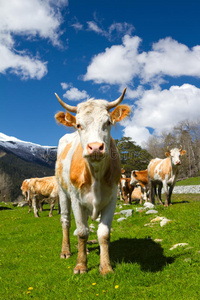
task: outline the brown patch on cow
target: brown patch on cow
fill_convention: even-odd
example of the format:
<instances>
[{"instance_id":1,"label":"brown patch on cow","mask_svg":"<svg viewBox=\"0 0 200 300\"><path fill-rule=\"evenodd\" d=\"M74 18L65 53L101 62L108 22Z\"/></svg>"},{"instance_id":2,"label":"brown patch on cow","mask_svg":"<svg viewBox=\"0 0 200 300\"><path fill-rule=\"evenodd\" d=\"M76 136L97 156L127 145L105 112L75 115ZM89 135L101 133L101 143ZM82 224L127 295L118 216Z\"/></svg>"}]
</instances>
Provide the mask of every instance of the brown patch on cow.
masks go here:
<instances>
[{"instance_id":1,"label":"brown patch on cow","mask_svg":"<svg viewBox=\"0 0 200 300\"><path fill-rule=\"evenodd\" d=\"M148 174L151 179L155 178L154 177L155 171L156 166L162 161L160 160L151 160Z\"/></svg>"},{"instance_id":2,"label":"brown patch on cow","mask_svg":"<svg viewBox=\"0 0 200 300\"><path fill-rule=\"evenodd\" d=\"M171 159L169 156L168 158L162 161L161 168L159 171L159 175L163 181L165 179L165 175L166 175L170 174L171 170Z\"/></svg>"},{"instance_id":3,"label":"brown patch on cow","mask_svg":"<svg viewBox=\"0 0 200 300\"><path fill-rule=\"evenodd\" d=\"M113 272L113 270L110 263L109 252L109 246L110 236L108 233L108 235L101 237L100 244L100 271L101 275L105 275L111 272Z\"/></svg>"},{"instance_id":4,"label":"brown patch on cow","mask_svg":"<svg viewBox=\"0 0 200 300\"><path fill-rule=\"evenodd\" d=\"M110 113L112 123L113 122L118 122L122 120L127 116L130 114L131 110L131 108L127 105L120 105L116 107L113 112Z\"/></svg>"},{"instance_id":5,"label":"brown patch on cow","mask_svg":"<svg viewBox=\"0 0 200 300\"><path fill-rule=\"evenodd\" d=\"M56 121L61 124L65 126L71 127L76 125L76 117L74 116L68 112L66 112L66 114L63 112L58 112L55 116Z\"/></svg>"},{"instance_id":6,"label":"brown patch on cow","mask_svg":"<svg viewBox=\"0 0 200 300\"><path fill-rule=\"evenodd\" d=\"M62 186L67 190L67 185L64 181L63 178L63 159L64 161L72 145L72 141L71 143L67 144L64 149L58 157L56 165L56 176L57 180L60 180Z\"/></svg>"},{"instance_id":7,"label":"brown patch on cow","mask_svg":"<svg viewBox=\"0 0 200 300\"><path fill-rule=\"evenodd\" d=\"M74 274L83 273L87 272L87 254L86 249L87 239L86 237L82 237L78 235L78 254L76 266L74 269Z\"/></svg>"},{"instance_id":8,"label":"brown patch on cow","mask_svg":"<svg viewBox=\"0 0 200 300\"><path fill-rule=\"evenodd\" d=\"M180 152L181 156L185 155L186 154L186 150L181 150Z\"/></svg>"},{"instance_id":9,"label":"brown patch on cow","mask_svg":"<svg viewBox=\"0 0 200 300\"><path fill-rule=\"evenodd\" d=\"M84 158L83 157L83 149L81 143L79 143L73 154L71 162L70 175L70 179L72 183L76 188L80 189L90 187L92 183L91 174L88 167L86 162Z\"/></svg>"},{"instance_id":10,"label":"brown patch on cow","mask_svg":"<svg viewBox=\"0 0 200 300\"><path fill-rule=\"evenodd\" d=\"M148 180L147 169L145 170L137 171L133 171L133 174L134 176L137 180L143 187L148 184Z\"/></svg>"},{"instance_id":11,"label":"brown patch on cow","mask_svg":"<svg viewBox=\"0 0 200 300\"><path fill-rule=\"evenodd\" d=\"M110 187L111 185L112 187L113 183L118 184L119 181L121 176L121 165L119 155L114 141L112 137L111 136L110 145L110 163L108 164L108 168L105 173L104 176L104 178L106 182Z\"/></svg>"}]
</instances>

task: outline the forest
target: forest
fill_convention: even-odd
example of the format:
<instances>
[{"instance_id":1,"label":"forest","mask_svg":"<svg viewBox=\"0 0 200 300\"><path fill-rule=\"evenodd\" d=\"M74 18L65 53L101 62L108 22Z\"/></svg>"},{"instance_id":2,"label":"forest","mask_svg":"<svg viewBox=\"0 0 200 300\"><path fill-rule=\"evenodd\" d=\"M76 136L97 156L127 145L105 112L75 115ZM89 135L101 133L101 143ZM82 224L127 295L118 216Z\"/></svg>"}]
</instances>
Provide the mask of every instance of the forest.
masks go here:
<instances>
[{"instance_id":1,"label":"forest","mask_svg":"<svg viewBox=\"0 0 200 300\"><path fill-rule=\"evenodd\" d=\"M171 149L176 147L179 148L182 146L185 151L186 149L186 154L181 158L182 164L179 170L179 179L182 179L190 177L199 176L200 174L200 120L198 121L190 122L186 120L180 123L176 126L169 132L162 132L162 134L158 136L152 136L145 144L143 148L139 146L128 137L124 137L120 140L115 141L117 146L120 153L122 166L126 171L126 175L130 176L130 171L134 169L137 170L142 170L146 169L149 162L152 158L166 158L165 153L168 147Z\"/></svg>"}]
</instances>

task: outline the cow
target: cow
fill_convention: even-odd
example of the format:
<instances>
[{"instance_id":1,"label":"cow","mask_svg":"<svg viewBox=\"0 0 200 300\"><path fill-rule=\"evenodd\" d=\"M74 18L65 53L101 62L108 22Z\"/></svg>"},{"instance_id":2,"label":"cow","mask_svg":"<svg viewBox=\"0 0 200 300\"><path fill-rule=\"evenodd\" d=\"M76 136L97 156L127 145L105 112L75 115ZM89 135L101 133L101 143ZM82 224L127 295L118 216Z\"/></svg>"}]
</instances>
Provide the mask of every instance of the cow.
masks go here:
<instances>
[{"instance_id":1,"label":"cow","mask_svg":"<svg viewBox=\"0 0 200 300\"><path fill-rule=\"evenodd\" d=\"M111 125L124 119L130 112L130 107L126 105L119 105L122 101L124 97L126 89L119 98L112 102L101 100L90 99L75 106L71 106L62 101L56 93L56 96L61 105L65 108L67 112L58 112L55 116L56 121L66 126L74 127L76 131L61 138L59 142L56 166L56 176L58 183L58 188L61 211L61 222L63 230L63 238L61 254L61 258L69 258L71 255L69 234L71 205L74 215L77 229L78 249L78 253L77 262L73 272L75 274L87 272L87 264L86 245L89 233L89 229L87 223L89 214L94 221L100 214L100 219L97 234L100 246L100 265L99 269L101 274L106 274L113 271L110 263L109 252L110 230L117 199L117 189L121 174L120 158L115 143L110 134ZM75 116L69 112L77 113ZM116 108L111 112L109 111L113 108Z\"/></svg>"},{"instance_id":2,"label":"cow","mask_svg":"<svg viewBox=\"0 0 200 300\"><path fill-rule=\"evenodd\" d=\"M133 170L131 173L131 180L130 184L134 186L135 186L139 183L143 189L143 201L144 199L146 203L147 202L149 197L149 186L148 177L148 173L147 169L139 171L137 170ZM161 185L161 183L159 184L154 185L154 192L160 204L163 204L161 200L162 183ZM141 202L140 204L142 204Z\"/></svg>"},{"instance_id":3,"label":"cow","mask_svg":"<svg viewBox=\"0 0 200 300\"><path fill-rule=\"evenodd\" d=\"M52 214L55 203L58 202L58 192L57 181L54 175L49 177L37 178L32 178L27 181L26 182L26 190L28 186L28 192L25 192L29 195L28 196L27 200L29 204L29 213L31 210L31 202L33 207L35 217L39 217L38 211L38 207L40 207L40 211L42 211L42 203L45 199L50 202L50 210L49 217L50 217L54 216ZM22 187L24 186L24 182L23 181ZM23 190L22 194L24 192L24 188Z\"/></svg>"},{"instance_id":4,"label":"cow","mask_svg":"<svg viewBox=\"0 0 200 300\"><path fill-rule=\"evenodd\" d=\"M134 201L139 201L139 205L140 203L141 205L144 198L145 194L144 193L144 189L138 182L135 186L133 192L132 190L131 198L131 202Z\"/></svg>"},{"instance_id":5,"label":"cow","mask_svg":"<svg viewBox=\"0 0 200 300\"><path fill-rule=\"evenodd\" d=\"M170 150L168 148L166 153L164 154L168 157L164 159L156 158L151 160L148 166L148 179L150 187L150 202L154 204L155 203L154 192L155 185L159 184L159 186L162 186L164 190L165 196L165 206L167 206L171 205L171 196L173 189L175 185L179 170L179 166L181 165L181 156L185 155L186 151L181 147L180 149L176 148L174 148ZM161 197L161 192L159 196L160 197L160 201L162 202Z\"/></svg>"},{"instance_id":6,"label":"cow","mask_svg":"<svg viewBox=\"0 0 200 300\"><path fill-rule=\"evenodd\" d=\"M129 202L130 205L131 203L131 195L134 188L130 183L131 182L131 178L126 178L122 173L122 178L120 180L120 187L122 200L127 204ZM120 199L121 201L121 198Z\"/></svg>"},{"instance_id":7,"label":"cow","mask_svg":"<svg viewBox=\"0 0 200 300\"><path fill-rule=\"evenodd\" d=\"M146 202L147 200L148 184L148 178L147 169L145 170L140 170L142 171L134 170L131 172L131 179L130 184L134 187L139 183L140 185L143 189L143 194L144 192L143 198Z\"/></svg>"},{"instance_id":8,"label":"cow","mask_svg":"<svg viewBox=\"0 0 200 300\"><path fill-rule=\"evenodd\" d=\"M22 189L22 194L24 197L25 201L27 201L29 206L29 211L28 211L30 214L31 210L31 205L32 205L29 195L30 194L29 187L29 183L30 179L26 179L22 182L21 191Z\"/></svg>"}]
</instances>

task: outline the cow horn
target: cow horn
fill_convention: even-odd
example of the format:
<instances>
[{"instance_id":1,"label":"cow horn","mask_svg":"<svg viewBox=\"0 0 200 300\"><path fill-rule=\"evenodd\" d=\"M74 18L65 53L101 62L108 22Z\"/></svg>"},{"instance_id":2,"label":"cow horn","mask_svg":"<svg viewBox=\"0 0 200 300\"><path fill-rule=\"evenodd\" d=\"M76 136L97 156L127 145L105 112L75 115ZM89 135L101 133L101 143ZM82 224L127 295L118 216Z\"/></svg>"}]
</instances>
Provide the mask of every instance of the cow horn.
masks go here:
<instances>
[{"instance_id":1,"label":"cow horn","mask_svg":"<svg viewBox=\"0 0 200 300\"><path fill-rule=\"evenodd\" d=\"M180 150L178 151L182 151L183 148L181 144L180 146Z\"/></svg>"},{"instance_id":2,"label":"cow horn","mask_svg":"<svg viewBox=\"0 0 200 300\"><path fill-rule=\"evenodd\" d=\"M77 113L77 107L76 106L72 106L67 104L63 101L61 100L59 96L55 93L55 95L57 98L59 102L63 107L64 108L68 111L72 112Z\"/></svg>"},{"instance_id":3,"label":"cow horn","mask_svg":"<svg viewBox=\"0 0 200 300\"><path fill-rule=\"evenodd\" d=\"M107 109L109 110L115 107L122 102L123 99L126 91L126 88L125 88L121 96L117 99L109 103Z\"/></svg>"},{"instance_id":4,"label":"cow horn","mask_svg":"<svg viewBox=\"0 0 200 300\"><path fill-rule=\"evenodd\" d=\"M170 151L169 146L167 146L167 151Z\"/></svg>"}]
</instances>

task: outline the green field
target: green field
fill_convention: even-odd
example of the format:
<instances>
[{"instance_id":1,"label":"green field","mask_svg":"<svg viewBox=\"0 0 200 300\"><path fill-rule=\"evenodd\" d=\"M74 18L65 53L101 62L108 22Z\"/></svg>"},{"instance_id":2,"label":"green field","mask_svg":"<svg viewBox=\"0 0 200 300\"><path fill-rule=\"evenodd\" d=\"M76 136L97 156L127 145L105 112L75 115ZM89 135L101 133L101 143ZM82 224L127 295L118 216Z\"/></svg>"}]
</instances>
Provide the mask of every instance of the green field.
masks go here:
<instances>
[{"instance_id":1,"label":"green field","mask_svg":"<svg viewBox=\"0 0 200 300\"><path fill-rule=\"evenodd\" d=\"M149 223L156 215L147 215L142 211L136 212L135 209L140 205L123 206L123 209L134 208L133 216L118 224L117 219L122 215L115 215L113 219L110 249L111 263L115 272L104 277L99 274L99 244L87 245L90 252L88 256L88 273L80 275L73 275L73 268L76 262L77 252L77 238L72 234L76 227L72 217L71 239L72 255L68 260L59 259L62 239L62 231L59 216L56 209L52 218L48 218L49 206L45 205L40 218L35 218L33 212L28 215L28 207L18 208L1 204L0 209L0 299L55 299L59 300L66 299L146 299L200 299L200 195L172 195L172 201L173 205L168 208L157 205L158 216L164 216L172 221L163 227L157 222ZM171 250L169 248L178 243L188 243L188 245ZM91 233L89 239L96 239L96 232ZM98 223L93 222L97 230ZM118 202L117 211L121 210ZM163 240L158 242L156 239Z\"/></svg>"},{"instance_id":2,"label":"green field","mask_svg":"<svg viewBox=\"0 0 200 300\"><path fill-rule=\"evenodd\" d=\"M178 186L193 185L200 185L200 176L196 177L194 177L183 180L176 182L177 187Z\"/></svg>"}]
</instances>

